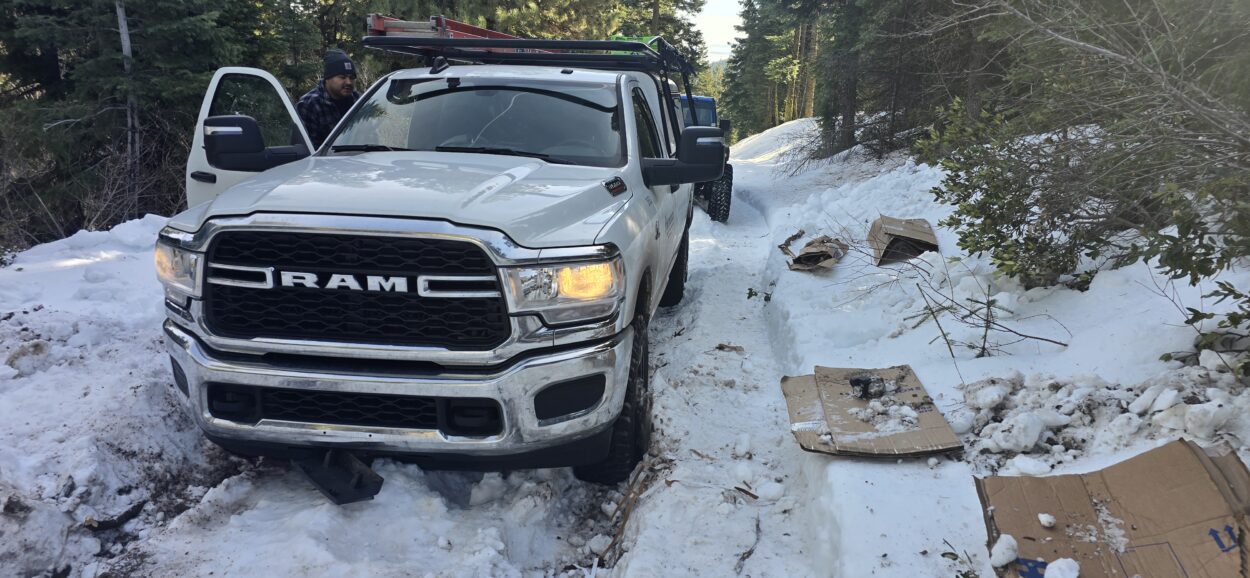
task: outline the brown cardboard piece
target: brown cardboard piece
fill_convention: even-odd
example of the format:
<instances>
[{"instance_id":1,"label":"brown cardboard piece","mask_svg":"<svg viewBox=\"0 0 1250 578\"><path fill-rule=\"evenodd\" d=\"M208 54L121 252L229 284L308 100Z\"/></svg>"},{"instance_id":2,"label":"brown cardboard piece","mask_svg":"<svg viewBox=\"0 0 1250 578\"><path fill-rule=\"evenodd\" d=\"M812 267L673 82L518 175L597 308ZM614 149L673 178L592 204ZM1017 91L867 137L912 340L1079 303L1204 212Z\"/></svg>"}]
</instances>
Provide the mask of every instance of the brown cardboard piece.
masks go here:
<instances>
[{"instance_id":1,"label":"brown cardboard piece","mask_svg":"<svg viewBox=\"0 0 1250 578\"><path fill-rule=\"evenodd\" d=\"M924 219L902 219L886 216L881 216L871 224L867 239L869 245L873 251L874 262L879 265L884 263L910 259L928 251L938 251L937 239L929 222Z\"/></svg>"},{"instance_id":2,"label":"brown cardboard piece","mask_svg":"<svg viewBox=\"0 0 1250 578\"><path fill-rule=\"evenodd\" d=\"M792 258L788 266L790 270L801 271L811 271L817 269L830 269L846 255L850 247L844 242L826 235L822 235L809 241L800 251L798 255L793 255L786 243L780 246L784 252Z\"/></svg>"},{"instance_id":3,"label":"brown cardboard piece","mask_svg":"<svg viewBox=\"0 0 1250 578\"><path fill-rule=\"evenodd\" d=\"M910 456L943 453L962 449L961 443L910 367L905 365L883 369L841 368L816 367L814 375L782 378L781 385L788 409L793 433L804 450L829 454L887 457ZM867 409L872 401L856 397L850 384L850 377L870 372L896 384L897 388L891 395L917 413L916 425L901 431L878 431L877 427L856 417L853 411Z\"/></svg>"},{"instance_id":4,"label":"brown cardboard piece","mask_svg":"<svg viewBox=\"0 0 1250 578\"><path fill-rule=\"evenodd\" d=\"M1012 535L1020 546L1017 561L1000 574L1023 578L1042 578L1046 563L1069 557L1079 562L1081 578L1218 578L1246 576L1246 515L1250 509L1250 473L1234 452L1225 445L1205 450L1187 441L1175 441L1104 469L1086 474L1037 477L992 477L976 480L985 513L991 546L1001 533ZM1056 526L1047 530L1038 521L1039 512L1055 516Z\"/></svg>"}]
</instances>

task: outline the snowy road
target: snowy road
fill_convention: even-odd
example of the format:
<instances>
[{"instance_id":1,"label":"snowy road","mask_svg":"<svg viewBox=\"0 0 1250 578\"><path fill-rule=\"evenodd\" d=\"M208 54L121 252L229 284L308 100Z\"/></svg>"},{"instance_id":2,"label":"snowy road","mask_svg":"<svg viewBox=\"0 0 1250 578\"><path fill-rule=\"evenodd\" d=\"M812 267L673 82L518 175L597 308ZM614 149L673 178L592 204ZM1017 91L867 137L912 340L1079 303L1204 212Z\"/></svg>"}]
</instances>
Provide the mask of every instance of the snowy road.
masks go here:
<instances>
[{"instance_id":1,"label":"snowy road","mask_svg":"<svg viewBox=\"0 0 1250 578\"><path fill-rule=\"evenodd\" d=\"M373 502L334 507L285 464L236 460L204 441L182 412L160 346L160 291L150 271L150 245L163 220L152 216L105 233L86 233L24 253L15 265L0 272L0 313L13 312L1 325L0 388L7 396L0 436L0 496L17 514L0 518L0 532L24 538L0 548L0 562L22 573L56 570L74 576L119 575L483 575L582 574L597 564L614 563L616 575L697 574L810 575L803 533L795 530L800 505L794 498L804 457L790 439L765 317L765 270L772 237L763 216L748 203L739 202L728 225L712 223L700 210L692 230L690 282L682 306L660 312L651 325L657 433L651 468L642 484L613 490L580 483L566 470L490 474L423 471L415 466L390 462L375 464L387 483Z\"/></svg>"},{"instance_id":2,"label":"snowy road","mask_svg":"<svg viewBox=\"0 0 1250 578\"><path fill-rule=\"evenodd\" d=\"M683 304L657 314L650 325L656 434L652 453L637 480L614 489L582 484L566 469L491 474L431 471L385 460L374 464L387 481L375 500L336 508L286 464L233 459L205 441L179 406L161 343L161 290L152 273L152 244L165 219L153 216L30 249L0 274L0 575L111 576L688 576L952 576L968 570L990 577L983 519L973 476L1088 471L1176 437L1231 441L1245 455L1250 433L1250 393L1216 363L1161 362L1160 353L1190 348L1193 329L1179 325L1175 301L1197 303L1204 288L1172 287L1143 265L1099 273L1088 291L1023 287L994 273L987 258L963 255L952 231L938 230L940 252L916 259L917 268L876 266L854 250L828 274L791 272L776 245L798 230L859 241L879 213L939 221L951 208L934 204L930 189L941 181L941 171L897 155L883 160L841 159L793 176L784 173L788 152L813 129L812 121L795 121L741 142L734 148L735 198L730 222L718 225L697 210L691 233L690 275ZM871 461L803 453L791 436L779 379L811 372L813 366L884 367L909 363L966 444L965 459ZM925 279L956 299L992 297L1007 308L1001 316L1022 332L1061 338L1068 346L1002 339L991 358L946 348L933 324L916 321L925 304L918 282ZM948 332L956 342L980 339L980 329L954 325ZM1170 290L1170 301L1149 288Z\"/></svg>"},{"instance_id":3,"label":"snowy road","mask_svg":"<svg viewBox=\"0 0 1250 578\"><path fill-rule=\"evenodd\" d=\"M664 465L664 474L643 498L628 529L629 550L617 568L625 576L695 575L805 576L819 574L805 564L807 545L795 521L801 505L792 496L804 455L792 441L784 402L776 382L781 371L774 359L765 317L766 295L770 292L764 270L770 248L775 251L764 217L747 203L738 201L727 224L716 224L698 212L691 233L690 271L686 297L680 307L659 313L652 325L657 454Z\"/></svg>"},{"instance_id":4,"label":"snowy road","mask_svg":"<svg viewBox=\"0 0 1250 578\"><path fill-rule=\"evenodd\" d=\"M807 197L827 185L828 174L791 181L776 172L793 135L782 131L739 151L735 208L728 224L713 223L699 210L692 225L689 288L681 306L659 312L651 327L657 436L645 476L632 485L610 490L580 483L566 470L487 474L423 471L415 466L390 462L374 464L387 481L375 501L333 507L285 463L247 462L226 455L202 439L181 412L160 347L160 290L150 272L150 245L163 220L152 216L105 233L85 233L29 251L0 273L0 313L15 312L0 328L7 365L0 368L0 389L8 396L0 438L0 495L19 514L0 518L0 530L24 537L0 548L0 560L25 573L54 569L73 575L305 575L448 576L584 574L608 564L615 576L714 575L787 576L854 574L860 566L843 561L841 521L824 469L829 459L801 452L790 435L778 379L800 371L818 337L801 334L800 305L771 299L778 283L800 298L813 288L828 292L829 280L787 272L775 244L790 233ZM878 167L854 166L837 177L851 183L873 177ZM975 528L962 531L965 546L975 550L983 536ZM808 313L826 314L823 301Z\"/></svg>"}]
</instances>

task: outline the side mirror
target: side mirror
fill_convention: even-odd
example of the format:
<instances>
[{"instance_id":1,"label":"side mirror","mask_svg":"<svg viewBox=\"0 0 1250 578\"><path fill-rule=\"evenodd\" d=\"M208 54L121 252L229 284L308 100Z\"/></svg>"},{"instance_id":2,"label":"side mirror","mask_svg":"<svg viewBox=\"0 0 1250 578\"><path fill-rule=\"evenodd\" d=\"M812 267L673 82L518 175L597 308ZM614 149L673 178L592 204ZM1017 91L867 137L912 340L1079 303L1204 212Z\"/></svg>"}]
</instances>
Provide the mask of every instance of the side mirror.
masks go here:
<instances>
[{"instance_id":1,"label":"side mirror","mask_svg":"<svg viewBox=\"0 0 1250 578\"><path fill-rule=\"evenodd\" d=\"M728 135L732 133L732 124L731 120L725 119L721 119L719 122L719 127L724 135Z\"/></svg>"},{"instance_id":2,"label":"side mirror","mask_svg":"<svg viewBox=\"0 0 1250 578\"><path fill-rule=\"evenodd\" d=\"M663 185L673 185L711 181L719 179L724 170L726 150L721 129L713 127L687 127L681 133L677 159L655 159L645 158L641 161L644 181L648 187Z\"/></svg>"},{"instance_id":3,"label":"side mirror","mask_svg":"<svg viewBox=\"0 0 1250 578\"><path fill-rule=\"evenodd\" d=\"M309 152L303 144L287 146L266 147L264 139L254 118L244 115L223 115L210 117L204 119L204 146L208 163L214 168L232 171L258 172L308 156Z\"/></svg>"}]
</instances>

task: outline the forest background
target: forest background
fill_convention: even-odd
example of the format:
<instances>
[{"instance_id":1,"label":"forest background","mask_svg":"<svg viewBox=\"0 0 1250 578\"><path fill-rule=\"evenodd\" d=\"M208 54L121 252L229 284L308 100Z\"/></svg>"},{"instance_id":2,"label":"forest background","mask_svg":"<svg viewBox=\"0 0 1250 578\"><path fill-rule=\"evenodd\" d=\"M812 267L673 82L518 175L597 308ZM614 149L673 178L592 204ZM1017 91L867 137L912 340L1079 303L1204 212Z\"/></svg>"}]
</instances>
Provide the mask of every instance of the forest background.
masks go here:
<instances>
[{"instance_id":1,"label":"forest background","mask_svg":"<svg viewBox=\"0 0 1250 578\"><path fill-rule=\"evenodd\" d=\"M102 229L145 213L173 214L184 204L183 173L194 120L209 77L221 65L253 66L271 71L295 98L317 82L324 50L342 47L357 61L363 85L410 62L361 48L366 13L376 12L418 21L437 14L529 38L606 38L614 34L665 36L700 66L695 91L719 98L722 116L734 122L732 141L797 118L816 117L819 128L800 148L794 170L849 154L905 154L944 167L948 177L934 192L935 200L956 207L944 225L957 229L963 249L991 254L999 270L1032 286L1086 286L1098 271L1145 260L1179 281L1209 285L1211 301L1183 311L1200 332L1198 348L1245 350L1250 312L1249 290L1220 280L1221 271L1245 266L1250 255L1250 0L741 0L739 33L727 62L709 64L695 19L704 0L248 0L0 0L0 265L4 254L85 229Z\"/></svg>"}]
</instances>

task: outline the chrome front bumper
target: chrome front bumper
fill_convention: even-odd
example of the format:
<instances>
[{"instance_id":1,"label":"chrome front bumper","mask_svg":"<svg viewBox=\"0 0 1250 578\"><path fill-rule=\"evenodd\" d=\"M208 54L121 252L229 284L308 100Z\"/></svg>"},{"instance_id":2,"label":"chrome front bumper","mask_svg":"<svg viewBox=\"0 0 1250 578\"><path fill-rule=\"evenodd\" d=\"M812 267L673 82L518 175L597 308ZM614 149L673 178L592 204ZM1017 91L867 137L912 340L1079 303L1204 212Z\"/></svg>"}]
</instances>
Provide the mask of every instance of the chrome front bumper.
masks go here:
<instances>
[{"instance_id":1,"label":"chrome front bumper","mask_svg":"<svg viewBox=\"0 0 1250 578\"><path fill-rule=\"evenodd\" d=\"M494 374L452 374L415 377L380 374L344 374L290 369L214 358L189 331L170 321L165 321L166 349L186 376L188 409L196 422L210 437L245 442L299 446L336 447L355 450L430 455L446 454L482 456L505 456L564 445L604 431L621 412L628 376L632 328L627 328L609 340L596 345L528 358ZM211 382L293 389L421 396L490 398L500 402L503 426L500 434L486 437L449 436L437 430L407 429L283 421L264 419L252 425L216 418L209 411L206 385ZM560 419L540 422L535 415L534 397L548 385L602 373L606 380L603 398L589 409Z\"/></svg>"}]
</instances>

